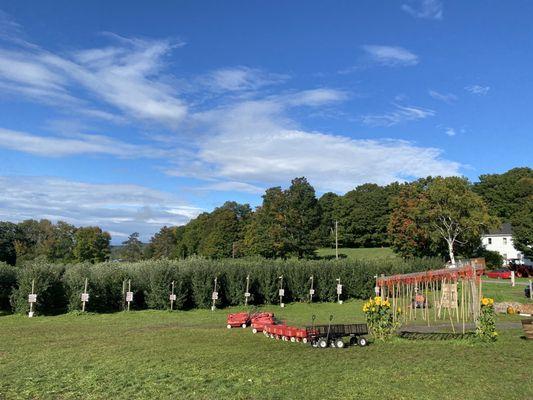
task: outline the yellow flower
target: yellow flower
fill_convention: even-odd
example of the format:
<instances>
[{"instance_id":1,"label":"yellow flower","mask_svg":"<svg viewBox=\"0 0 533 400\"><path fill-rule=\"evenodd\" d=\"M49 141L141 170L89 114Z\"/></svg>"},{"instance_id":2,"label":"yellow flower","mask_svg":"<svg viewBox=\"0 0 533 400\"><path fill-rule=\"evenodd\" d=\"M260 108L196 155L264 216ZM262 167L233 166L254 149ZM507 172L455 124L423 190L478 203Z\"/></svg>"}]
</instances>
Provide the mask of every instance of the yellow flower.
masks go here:
<instances>
[{"instance_id":1,"label":"yellow flower","mask_svg":"<svg viewBox=\"0 0 533 400\"><path fill-rule=\"evenodd\" d=\"M374 299L376 303L381 302L381 300L382 300L380 296L376 296Z\"/></svg>"},{"instance_id":2,"label":"yellow flower","mask_svg":"<svg viewBox=\"0 0 533 400\"><path fill-rule=\"evenodd\" d=\"M398 307L397 310L398 313L401 313L402 312L401 307Z\"/></svg>"},{"instance_id":3,"label":"yellow flower","mask_svg":"<svg viewBox=\"0 0 533 400\"><path fill-rule=\"evenodd\" d=\"M489 303L489 299L484 297L482 300L482 304L485 306L487 306Z\"/></svg>"},{"instance_id":4,"label":"yellow flower","mask_svg":"<svg viewBox=\"0 0 533 400\"><path fill-rule=\"evenodd\" d=\"M489 304L492 305L494 304L494 299L493 298L489 298Z\"/></svg>"},{"instance_id":5,"label":"yellow flower","mask_svg":"<svg viewBox=\"0 0 533 400\"><path fill-rule=\"evenodd\" d=\"M390 307L390 303L387 299L384 303L383 301L383 306Z\"/></svg>"},{"instance_id":6,"label":"yellow flower","mask_svg":"<svg viewBox=\"0 0 533 400\"><path fill-rule=\"evenodd\" d=\"M376 311L375 307L372 307L371 310L373 312L375 312Z\"/></svg>"}]
</instances>

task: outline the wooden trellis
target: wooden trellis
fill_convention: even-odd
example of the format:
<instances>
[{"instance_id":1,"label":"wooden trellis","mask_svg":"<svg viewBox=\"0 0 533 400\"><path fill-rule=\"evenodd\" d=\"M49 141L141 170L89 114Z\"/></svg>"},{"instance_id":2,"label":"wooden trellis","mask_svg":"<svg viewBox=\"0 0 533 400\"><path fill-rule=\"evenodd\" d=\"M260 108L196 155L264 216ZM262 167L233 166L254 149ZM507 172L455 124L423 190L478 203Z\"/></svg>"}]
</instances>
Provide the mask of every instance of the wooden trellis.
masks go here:
<instances>
[{"instance_id":1,"label":"wooden trellis","mask_svg":"<svg viewBox=\"0 0 533 400\"><path fill-rule=\"evenodd\" d=\"M470 321L475 321L479 318L482 292L481 276L485 269L484 259L473 259L456 268L450 268L390 276L383 276L376 278L376 286L380 288L380 295L390 301L395 319L400 318L404 322L415 320L421 317L430 327L431 319L435 322L445 319L450 321L453 332L455 333L454 319L458 324L462 322L463 334L465 330L465 322Z\"/></svg>"}]
</instances>

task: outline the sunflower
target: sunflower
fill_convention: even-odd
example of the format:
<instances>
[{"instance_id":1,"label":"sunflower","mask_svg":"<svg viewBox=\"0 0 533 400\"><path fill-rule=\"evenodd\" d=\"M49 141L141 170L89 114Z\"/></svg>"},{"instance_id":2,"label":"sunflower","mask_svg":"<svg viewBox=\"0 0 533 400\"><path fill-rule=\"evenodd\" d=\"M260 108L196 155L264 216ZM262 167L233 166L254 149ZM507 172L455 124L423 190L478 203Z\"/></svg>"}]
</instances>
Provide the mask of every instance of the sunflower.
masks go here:
<instances>
[{"instance_id":1,"label":"sunflower","mask_svg":"<svg viewBox=\"0 0 533 400\"><path fill-rule=\"evenodd\" d=\"M487 306L489 303L489 299L484 297L482 300L482 304L485 306Z\"/></svg>"}]
</instances>

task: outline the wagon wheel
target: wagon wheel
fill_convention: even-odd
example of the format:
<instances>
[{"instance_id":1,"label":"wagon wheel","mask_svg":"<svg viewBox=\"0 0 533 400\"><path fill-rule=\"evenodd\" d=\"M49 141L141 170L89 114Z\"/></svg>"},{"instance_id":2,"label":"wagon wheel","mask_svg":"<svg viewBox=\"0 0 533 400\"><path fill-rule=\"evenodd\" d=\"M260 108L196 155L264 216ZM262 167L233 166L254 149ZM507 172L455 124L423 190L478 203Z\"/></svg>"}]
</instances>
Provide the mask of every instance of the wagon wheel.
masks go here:
<instances>
[{"instance_id":1,"label":"wagon wheel","mask_svg":"<svg viewBox=\"0 0 533 400\"><path fill-rule=\"evenodd\" d=\"M295 337L291 337L290 340L292 342L296 342L296 338Z\"/></svg>"},{"instance_id":2,"label":"wagon wheel","mask_svg":"<svg viewBox=\"0 0 533 400\"><path fill-rule=\"evenodd\" d=\"M342 339L337 339L335 342L335 347L340 348L344 348L345 345Z\"/></svg>"},{"instance_id":3,"label":"wagon wheel","mask_svg":"<svg viewBox=\"0 0 533 400\"><path fill-rule=\"evenodd\" d=\"M321 338L320 340L319 338L317 345L318 343L318 347L324 349L328 347L328 343L326 339L325 338Z\"/></svg>"},{"instance_id":4,"label":"wagon wheel","mask_svg":"<svg viewBox=\"0 0 533 400\"><path fill-rule=\"evenodd\" d=\"M227 329L231 329L233 327L229 324L227 324Z\"/></svg>"},{"instance_id":5,"label":"wagon wheel","mask_svg":"<svg viewBox=\"0 0 533 400\"><path fill-rule=\"evenodd\" d=\"M246 328L247 326L246 322L245 324L244 322L241 326L242 328Z\"/></svg>"},{"instance_id":6,"label":"wagon wheel","mask_svg":"<svg viewBox=\"0 0 533 400\"><path fill-rule=\"evenodd\" d=\"M253 334L256 334L258 332L256 328L253 328L252 331Z\"/></svg>"},{"instance_id":7,"label":"wagon wheel","mask_svg":"<svg viewBox=\"0 0 533 400\"><path fill-rule=\"evenodd\" d=\"M363 347L367 345L368 343L366 338L361 337L361 338L358 339L358 344Z\"/></svg>"}]
</instances>

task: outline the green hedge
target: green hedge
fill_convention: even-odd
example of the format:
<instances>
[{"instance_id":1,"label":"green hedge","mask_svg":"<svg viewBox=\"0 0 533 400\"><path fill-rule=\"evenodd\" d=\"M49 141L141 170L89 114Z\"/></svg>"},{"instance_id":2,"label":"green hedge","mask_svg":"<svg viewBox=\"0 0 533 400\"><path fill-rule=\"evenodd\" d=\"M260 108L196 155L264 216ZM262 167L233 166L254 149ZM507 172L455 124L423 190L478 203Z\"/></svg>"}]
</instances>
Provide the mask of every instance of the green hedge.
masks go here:
<instances>
[{"instance_id":1,"label":"green hedge","mask_svg":"<svg viewBox=\"0 0 533 400\"><path fill-rule=\"evenodd\" d=\"M17 271L15 267L3 262L0 262L0 311L11 311L10 299L12 292L17 286Z\"/></svg>"},{"instance_id":2,"label":"green hedge","mask_svg":"<svg viewBox=\"0 0 533 400\"><path fill-rule=\"evenodd\" d=\"M7 275L6 282L13 285L11 300L15 312L25 313L28 309L27 298L34 278L38 299L36 313L47 314L81 309L80 297L87 277L90 297L86 310L96 312L110 312L122 310L124 302L122 288L123 283L131 279L131 289L134 294L132 309L169 309L170 282L175 281L176 309L195 308L209 308L212 303L213 280L217 276L219 297L217 307L243 304L246 285L246 276L250 276L250 304L269 304L278 302L279 277L283 275L283 284L285 291L284 302L308 301L310 275L314 276L315 301L336 301L336 281L339 277L343 286L342 298L367 298L372 295L375 281L374 275L404 273L437 268L442 265L441 259L415 259L403 261L395 258L374 260L288 260L240 259L210 260L199 258L178 261L162 260L151 260L134 263L120 263L80 264L60 266L38 262L27 264L17 274L16 282L9 278L9 273L0 268L0 277ZM9 292L0 279L0 299Z\"/></svg>"}]
</instances>

